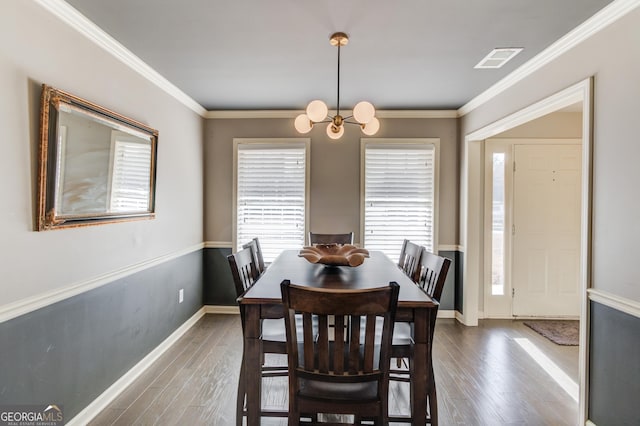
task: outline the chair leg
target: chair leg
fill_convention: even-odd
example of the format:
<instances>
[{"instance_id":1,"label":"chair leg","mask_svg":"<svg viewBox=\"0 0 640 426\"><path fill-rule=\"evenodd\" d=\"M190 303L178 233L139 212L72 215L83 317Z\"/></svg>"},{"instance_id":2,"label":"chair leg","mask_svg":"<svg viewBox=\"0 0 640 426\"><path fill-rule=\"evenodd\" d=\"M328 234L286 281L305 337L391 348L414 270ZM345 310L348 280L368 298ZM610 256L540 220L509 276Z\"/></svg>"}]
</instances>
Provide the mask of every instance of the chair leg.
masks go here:
<instances>
[{"instance_id":1,"label":"chair leg","mask_svg":"<svg viewBox=\"0 0 640 426\"><path fill-rule=\"evenodd\" d=\"M433 366L431 363L430 368L430 373L431 377L428 396L428 401L430 424L433 426L438 426L438 418L437 397L436 384L434 375Z\"/></svg>"},{"instance_id":2,"label":"chair leg","mask_svg":"<svg viewBox=\"0 0 640 426\"><path fill-rule=\"evenodd\" d=\"M245 403L246 390L245 381L245 370L244 355L243 357L240 372L238 386L237 398L236 411L236 426L242 426L243 422L244 409Z\"/></svg>"},{"instance_id":3,"label":"chair leg","mask_svg":"<svg viewBox=\"0 0 640 426\"><path fill-rule=\"evenodd\" d=\"M430 424L433 426L438 426L438 420L437 397L435 383L430 392L429 393L428 400L429 412Z\"/></svg>"}]
</instances>

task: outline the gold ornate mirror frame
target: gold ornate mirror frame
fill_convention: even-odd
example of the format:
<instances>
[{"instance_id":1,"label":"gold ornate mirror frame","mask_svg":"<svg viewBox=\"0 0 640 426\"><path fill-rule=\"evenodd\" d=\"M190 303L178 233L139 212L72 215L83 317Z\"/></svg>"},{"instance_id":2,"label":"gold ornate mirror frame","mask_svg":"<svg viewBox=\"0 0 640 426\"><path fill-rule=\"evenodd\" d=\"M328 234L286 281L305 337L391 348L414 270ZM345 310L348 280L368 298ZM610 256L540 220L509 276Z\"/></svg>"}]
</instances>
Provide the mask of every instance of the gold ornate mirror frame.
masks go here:
<instances>
[{"instance_id":1,"label":"gold ornate mirror frame","mask_svg":"<svg viewBox=\"0 0 640 426\"><path fill-rule=\"evenodd\" d=\"M38 157L38 189L36 226L38 231L142 219L151 219L155 217L155 190L158 131L141 123L58 89L43 84L42 90L40 124L40 139Z\"/></svg>"}]
</instances>

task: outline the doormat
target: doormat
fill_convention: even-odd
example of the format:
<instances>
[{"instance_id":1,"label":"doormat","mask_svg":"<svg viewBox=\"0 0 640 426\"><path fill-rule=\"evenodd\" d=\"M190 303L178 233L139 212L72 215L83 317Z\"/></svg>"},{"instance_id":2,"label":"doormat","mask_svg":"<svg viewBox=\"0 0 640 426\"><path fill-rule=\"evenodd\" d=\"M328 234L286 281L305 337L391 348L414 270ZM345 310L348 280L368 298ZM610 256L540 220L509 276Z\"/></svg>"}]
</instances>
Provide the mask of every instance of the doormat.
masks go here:
<instances>
[{"instance_id":1,"label":"doormat","mask_svg":"<svg viewBox=\"0 0 640 426\"><path fill-rule=\"evenodd\" d=\"M536 320L534 321L525 321L524 324L541 335L547 338L558 345L573 346L578 346L579 342L579 321L575 320Z\"/></svg>"}]
</instances>

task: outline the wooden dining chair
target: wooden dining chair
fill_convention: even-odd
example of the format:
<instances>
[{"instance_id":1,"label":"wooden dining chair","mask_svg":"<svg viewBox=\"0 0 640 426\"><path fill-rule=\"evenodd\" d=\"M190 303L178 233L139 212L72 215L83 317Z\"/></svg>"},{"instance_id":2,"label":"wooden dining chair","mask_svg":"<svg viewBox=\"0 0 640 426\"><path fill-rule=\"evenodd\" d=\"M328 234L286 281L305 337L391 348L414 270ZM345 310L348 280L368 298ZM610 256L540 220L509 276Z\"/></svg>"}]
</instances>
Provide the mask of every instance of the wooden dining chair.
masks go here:
<instances>
[{"instance_id":1,"label":"wooden dining chair","mask_svg":"<svg viewBox=\"0 0 640 426\"><path fill-rule=\"evenodd\" d=\"M416 284L420 287L434 300L439 302L441 297L449 268L452 260L436 255L421 247L421 253L416 275ZM399 322L394 327L392 346L392 357L399 359L408 359L409 368L405 370L391 370L391 380L410 382L409 373L410 375L412 360L411 356L412 352L411 348L413 344L411 324ZM437 409L437 395L432 360L431 356L429 360L430 380L428 387L428 400L430 424L437 425L438 418ZM431 311L430 324L430 338L432 345L437 317L438 306Z\"/></svg>"},{"instance_id":2,"label":"wooden dining chair","mask_svg":"<svg viewBox=\"0 0 640 426\"><path fill-rule=\"evenodd\" d=\"M404 272L408 276L413 280L417 282L418 266L420 261L420 257L422 253L422 246L411 242L407 239L404 239L399 258L398 265Z\"/></svg>"},{"instance_id":3,"label":"wooden dining chair","mask_svg":"<svg viewBox=\"0 0 640 426\"><path fill-rule=\"evenodd\" d=\"M261 347L262 351L261 356L263 361L262 372L262 377L277 376L287 376L287 366L264 366L264 354L287 354L285 326L283 319L263 319L261 323L262 329ZM244 248L236 253L227 256L234 282L238 298L253 285L259 276L255 257L251 248ZM240 373L237 397L236 416L236 425L242 425L242 420L245 413L246 379L244 361L243 357ZM264 412L263 415L287 417L286 412ZM241 312L243 335L245 327L243 311ZM244 305L240 305L241 311Z\"/></svg>"},{"instance_id":4,"label":"wooden dining chair","mask_svg":"<svg viewBox=\"0 0 640 426\"><path fill-rule=\"evenodd\" d=\"M376 424L388 424L388 395L391 340L399 289L398 283L393 282L384 287L369 289L343 289L337 290L297 286L286 280L281 283L282 300L284 305L288 355L289 381L289 425L300 424L300 413L353 414L358 424L363 417L376 419ZM382 318L380 338L376 339L377 318ZM329 325L329 316L334 316L336 325L333 329ZM314 336L313 317L317 318L317 336ZM302 332L299 331L298 321L302 321Z\"/></svg>"},{"instance_id":5,"label":"wooden dining chair","mask_svg":"<svg viewBox=\"0 0 640 426\"><path fill-rule=\"evenodd\" d=\"M354 234L353 232L338 234L324 234L309 232L309 245L322 244L353 244Z\"/></svg>"},{"instance_id":6,"label":"wooden dining chair","mask_svg":"<svg viewBox=\"0 0 640 426\"><path fill-rule=\"evenodd\" d=\"M250 248L253 254L255 266L256 264L258 274L261 275L264 271L266 267L265 267L262 250L260 244L258 237L256 237L247 243L243 245L243 248Z\"/></svg>"}]
</instances>

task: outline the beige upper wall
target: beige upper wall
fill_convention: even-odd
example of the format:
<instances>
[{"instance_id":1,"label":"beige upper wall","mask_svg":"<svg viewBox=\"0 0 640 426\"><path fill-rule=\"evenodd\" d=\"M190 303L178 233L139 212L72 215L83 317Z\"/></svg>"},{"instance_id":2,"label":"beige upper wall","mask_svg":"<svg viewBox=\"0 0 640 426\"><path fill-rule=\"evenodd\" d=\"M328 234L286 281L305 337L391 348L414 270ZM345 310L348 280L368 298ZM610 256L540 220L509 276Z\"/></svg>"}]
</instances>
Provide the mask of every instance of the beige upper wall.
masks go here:
<instances>
[{"instance_id":1,"label":"beige upper wall","mask_svg":"<svg viewBox=\"0 0 640 426\"><path fill-rule=\"evenodd\" d=\"M495 138L559 138L578 138L582 137L582 112L558 112L549 114L499 134Z\"/></svg>"},{"instance_id":2,"label":"beige upper wall","mask_svg":"<svg viewBox=\"0 0 640 426\"><path fill-rule=\"evenodd\" d=\"M589 77L594 75L593 160L593 226L592 283L593 287L640 302L640 284L635 268L640 238L640 223L637 218L640 207L640 197L636 196L640 177L640 169L637 164L640 153L640 120L636 117L640 107L640 19L640 7L625 16L495 98L464 116L461 121L461 137L493 122Z\"/></svg>"},{"instance_id":3,"label":"beige upper wall","mask_svg":"<svg viewBox=\"0 0 640 426\"><path fill-rule=\"evenodd\" d=\"M348 126L343 137L338 141L331 141L326 135L324 126L318 126L306 135L299 135L293 127L293 119L208 119L205 126L205 240L229 243L232 238L233 138L292 138L309 137L311 142L310 187L310 208L309 229L315 232L332 232L355 231L355 242L360 242L360 140L362 135L357 127ZM458 198L457 119L381 119L381 129L375 137L384 138L440 138L439 246L457 244L458 238L457 224Z\"/></svg>"},{"instance_id":4,"label":"beige upper wall","mask_svg":"<svg viewBox=\"0 0 640 426\"><path fill-rule=\"evenodd\" d=\"M4 0L0 18L0 122L3 132L0 162L0 235L1 307L16 301L49 294L126 267L179 251L201 243L203 239L202 168L202 147L203 119L32 1ZM34 232L34 222L40 87L43 83L62 89L137 120L159 130L156 206L157 216L155 220L123 223L41 232Z\"/></svg>"}]
</instances>

